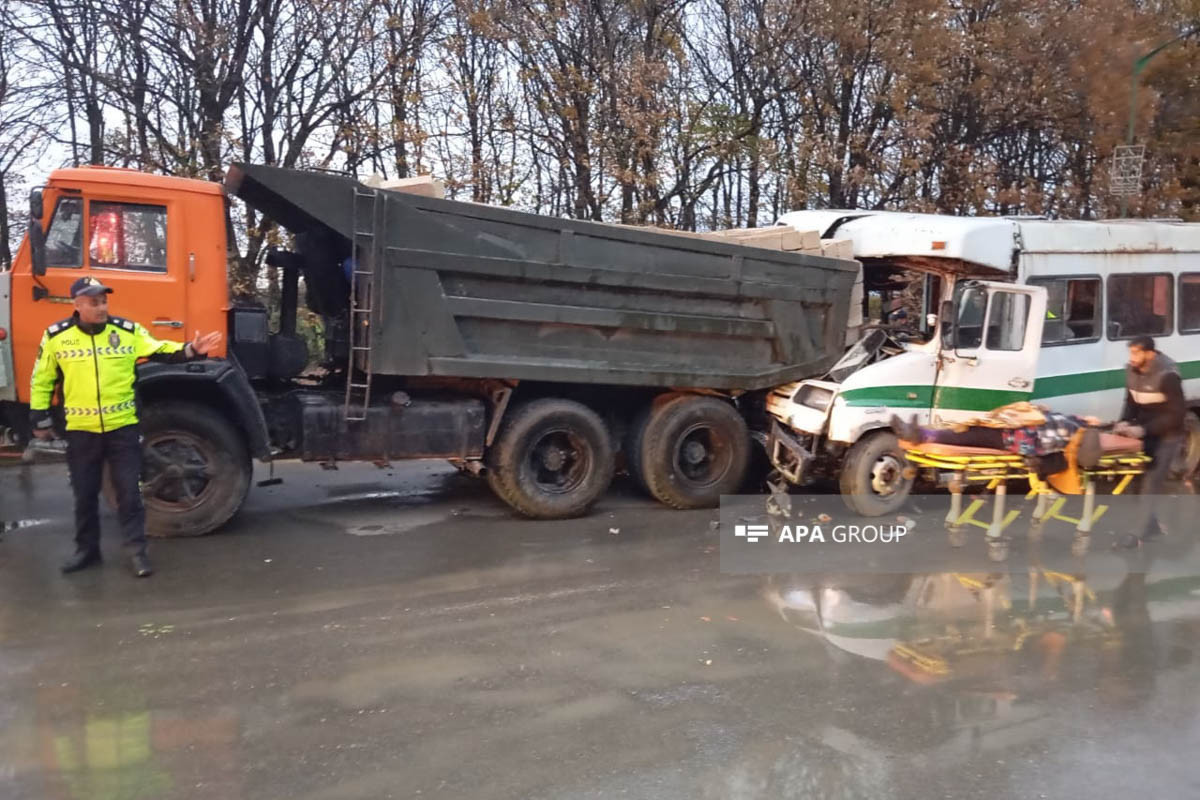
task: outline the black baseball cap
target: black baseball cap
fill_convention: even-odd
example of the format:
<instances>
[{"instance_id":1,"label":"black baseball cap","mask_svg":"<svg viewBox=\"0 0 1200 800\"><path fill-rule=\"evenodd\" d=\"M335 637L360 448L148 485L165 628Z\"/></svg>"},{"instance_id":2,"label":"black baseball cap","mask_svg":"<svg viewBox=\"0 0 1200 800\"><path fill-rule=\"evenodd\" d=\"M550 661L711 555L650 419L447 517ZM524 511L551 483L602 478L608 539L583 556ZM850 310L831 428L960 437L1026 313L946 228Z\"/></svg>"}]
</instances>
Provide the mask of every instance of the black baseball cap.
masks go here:
<instances>
[{"instance_id":1,"label":"black baseball cap","mask_svg":"<svg viewBox=\"0 0 1200 800\"><path fill-rule=\"evenodd\" d=\"M101 284L98 280L92 277L82 277L77 280L71 285L70 292L70 297L74 299L81 295L94 296L102 294L111 294L114 290Z\"/></svg>"}]
</instances>

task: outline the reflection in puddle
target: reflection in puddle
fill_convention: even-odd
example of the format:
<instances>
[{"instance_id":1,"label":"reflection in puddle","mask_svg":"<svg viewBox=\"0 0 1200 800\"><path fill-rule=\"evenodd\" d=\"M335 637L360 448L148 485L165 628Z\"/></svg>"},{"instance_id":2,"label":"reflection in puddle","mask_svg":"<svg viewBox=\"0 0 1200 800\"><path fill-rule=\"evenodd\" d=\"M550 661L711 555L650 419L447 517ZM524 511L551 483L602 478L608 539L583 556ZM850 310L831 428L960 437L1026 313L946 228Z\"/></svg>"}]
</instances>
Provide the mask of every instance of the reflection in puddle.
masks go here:
<instances>
[{"instance_id":1,"label":"reflection in puddle","mask_svg":"<svg viewBox=\"0 0 1200 800\"><path fill-rule=\"evenodd\" d=\"M18 796L34 796L68 800L129 800L172 797L202 787L202 796L236 799L243 796L239 754L240 721L234 710L214 709L199 717L186 718L167 712L150 710L136 693L118 691L97 696L67 685L37 690L36 721L30 721L35 730L8 730L16 749L14 778ZM22 759L19 750L30 749L28 756Z\"/></svg>"},{"instance_id":2,"label":"reflection in puddle","mask_svg":"<svg viewBox=\"0 0 1200 800\"><path fill-rule=\"evenodd\" d=\"M401 490L392 490L379 488L375 485L364 486L360 484L337 486L328 487L324 493L332 500L355 500L389 498L402 496Z\"/></svg>"},{"instance_id":3,"label":"reflection in puddle","mask_svg":"<svg viewBox=\"0 0 1200 800\"><path fill-rule=\"evenodd\" d=\"M922 684L983 677L986 672L1002 677L1029 665L1021 660L1031 655L1046 677L1057 675L1056 665L1067 647L1125 647L1131 639L1139 639L1156 623L1200 618L1200 575L1155 575L1142 572L1091 580L1082 575L1058 572L1033 565L1026 575L1003 573L938 573L907 575L771 577L764 596L783 618L799 629L821 637L840 651L884 663L911 681ZM1153 659L1153 651L1131 656Z\"/></svg>"},{"instance_id":4,"label":"reflection in puddle","mask_svg":"<svg viewBox=\"0 0 1200 800\"><path fill-rule=\"evenodd\" d=\"M1200 570L1196 564L1133 562L1124 574L1091 575L1047 568L1033 558L1025 571L888 575L778 575L767 578L763 595L775 612L804 635L822 639L841 679L891 685L867 713L834 714L816 735L822 746L833 746L849 762L859 760L893 769L900 753L908 766L924 771L934 787L939 779L953 780L966 763L993 765L1005 784L1015 777L996 756L1070 734L1063 718L1117 711L1123 718L1136 710L1146 713L1161 701L1191 703L1195 682L1193 637L1200 614ZM812 767L809 760L794 765L802 774ZM897 787L907 772L893 772ZM993 752L982 762L970 760Z\"/></svg>"},{"instance_id":5,"label":"reflection in puddle","mask_svg":"<svg viewBox=\"0 0 1200 800\"><path fill-rule=\"evenodd\" d=\"M5 521L0 521L0 534L12 531L49 524L52 521L48 519L21 519L23 520Z\"/></svg>"},{"instance_id":6,"label":"reflection in puddle","mask_svg":"<svg viewBox=\"0 0 1200 800\"><path fill-rule=\"evenodd\" d=\"M171 776L152 761L150 713L126 713L120 716L88 717L79 732L47 732L50 756L71 797L100 800L162 796L172 788Z\"/></svg>"}]
</instances>

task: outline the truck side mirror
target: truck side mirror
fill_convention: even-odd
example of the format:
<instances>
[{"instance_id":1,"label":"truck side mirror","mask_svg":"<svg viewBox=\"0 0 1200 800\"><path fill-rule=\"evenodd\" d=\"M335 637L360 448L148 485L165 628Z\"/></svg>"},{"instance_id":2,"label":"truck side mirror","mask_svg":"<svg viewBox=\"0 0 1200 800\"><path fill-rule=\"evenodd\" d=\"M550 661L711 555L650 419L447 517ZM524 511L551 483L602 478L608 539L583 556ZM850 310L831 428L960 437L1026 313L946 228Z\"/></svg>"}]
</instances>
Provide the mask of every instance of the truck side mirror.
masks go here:
<instances>
[{"instance_id":1,"label":"truck side mirror","mask_svg":"<svg viewBox=\"0 0 1200 800\"><path fill-rule=\"evenodd\" d=\"M35 276L43 276L46 272L45 235L42 224L42 219L44 215L44 206L41 188L34 188L30 194L30 214L28 231L31 253L32 271Z\"/></svg>"},{"instance_id":2,"label":"truck side mirror","mask_svg":"<svg viewBox=\"0 0 1200 800\"><path fill-rule=\"evenodd\" d=\"M941 349L953 349L955 336L955 305L953 300L944 300L941 304L938 317L941 323Z\"/></svg>"}]
</instances>

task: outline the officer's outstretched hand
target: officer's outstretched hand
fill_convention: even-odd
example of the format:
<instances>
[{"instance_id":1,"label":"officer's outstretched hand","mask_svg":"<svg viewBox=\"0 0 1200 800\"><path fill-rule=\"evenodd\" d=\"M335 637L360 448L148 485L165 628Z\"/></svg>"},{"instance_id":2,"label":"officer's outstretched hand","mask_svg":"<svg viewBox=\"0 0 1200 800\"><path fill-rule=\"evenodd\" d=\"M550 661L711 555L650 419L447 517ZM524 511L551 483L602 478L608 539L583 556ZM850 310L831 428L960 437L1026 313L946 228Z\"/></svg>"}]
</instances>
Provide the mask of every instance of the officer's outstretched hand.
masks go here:
<instances>
[{"instance_id":1,"label":"officer's outstretched hand","mask_svg":"<svg viewBox=\"0 0 1200 800\"><path fill-rule=\"evenodd\" d=\"M220 333L215 331L202 336L197 330L191 343L192 351L198 355L206 355L210 352L218 347L222 338Z\"/></svg>"}]
</instances>

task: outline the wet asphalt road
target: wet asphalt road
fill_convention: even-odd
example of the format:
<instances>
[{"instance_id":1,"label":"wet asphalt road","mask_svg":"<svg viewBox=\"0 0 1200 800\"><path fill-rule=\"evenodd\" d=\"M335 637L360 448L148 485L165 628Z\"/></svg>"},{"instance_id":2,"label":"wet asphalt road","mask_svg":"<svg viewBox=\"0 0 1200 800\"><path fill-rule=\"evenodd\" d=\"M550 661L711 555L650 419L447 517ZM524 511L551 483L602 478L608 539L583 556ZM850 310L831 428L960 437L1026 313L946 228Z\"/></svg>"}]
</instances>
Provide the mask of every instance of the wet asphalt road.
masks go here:
<instances>
[{"instance_id":1,"label":"wet asphalt road","mask_svg":"<svg viewBox=\"0 0 1200 800\"><path fill-rule=\"evenodd\" d=\"M382 470L354 464L333 473L302 465L283 465L284 486L253 490L246 509L224 532L208 538L155 543L156 576L136 581L123 570L111 516L105 520L105 567L64 578L56 565L70 548L70 498L63 466L0 467L0 521L25 521L0 539L0 799L315 798L1102 798L1200 797L1200 563L1192 556L1080 586L1083 613L1072 619L1062 576L1045 576L1030 603L1028 582L1018 573L993 582L952 575L880 576L851 580L723 575L718 571L716 511L671 512L619 487L585 520L532 523L516 519L478 483L434 462Z\"/></svg>"}]
</instances>

